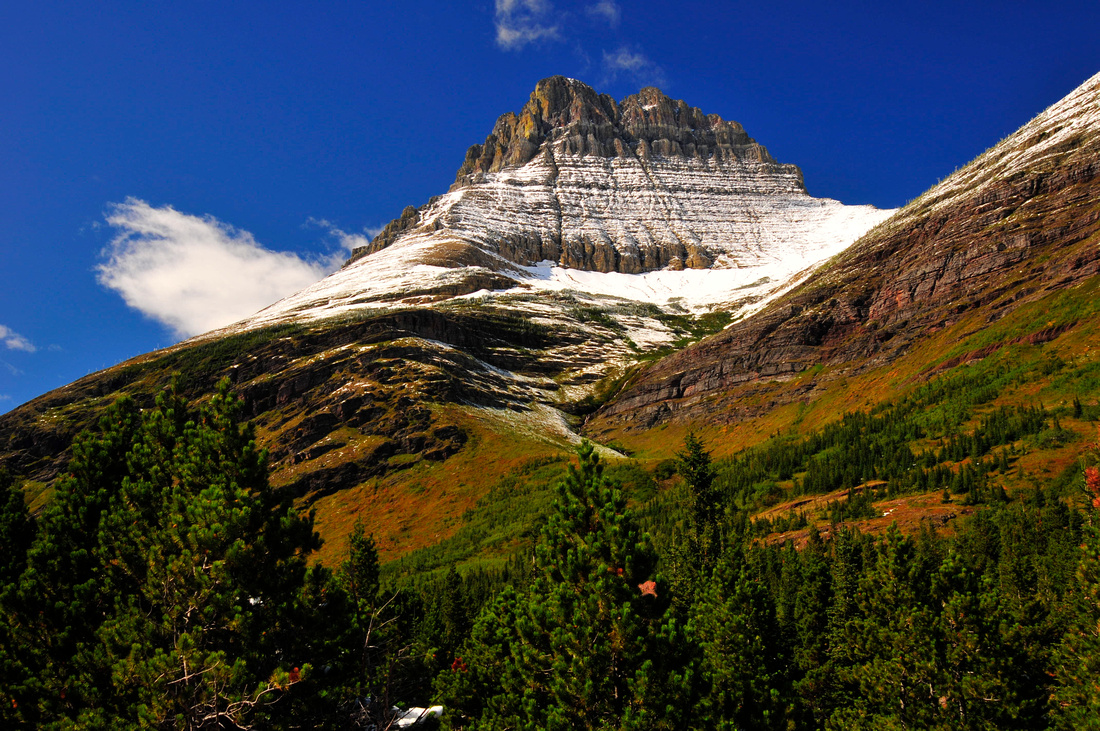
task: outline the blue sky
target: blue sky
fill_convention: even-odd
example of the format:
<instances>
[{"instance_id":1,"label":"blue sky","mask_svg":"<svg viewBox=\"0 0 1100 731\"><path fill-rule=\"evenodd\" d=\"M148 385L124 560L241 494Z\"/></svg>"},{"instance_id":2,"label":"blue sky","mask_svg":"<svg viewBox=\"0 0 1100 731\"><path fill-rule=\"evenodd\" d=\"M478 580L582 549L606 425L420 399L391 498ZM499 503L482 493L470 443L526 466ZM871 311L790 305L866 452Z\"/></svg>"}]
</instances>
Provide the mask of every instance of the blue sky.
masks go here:
<instances>
[{"instance_id":1,"label":"blue sky","mask_svg":"<svg viewBox=\"0 0 1100 731\"><path fill-rule=\"evenodd\" d=\"M324 274L352 247L401 211L447 189L469 145L482 141L498 115L521 107L539 79L556 74L577 77L618 99L655 84L673 97L740 123L780 161L801 165L810 194L891 208L912 199L1100 70L1100 2L936 2L884 4L865 2L630 2L626 0L487 0L483 2L91 2L39 0L0 7L0 413L77 378L215 325L230 313L247 313Z\"/></svg>"}]
</instances>

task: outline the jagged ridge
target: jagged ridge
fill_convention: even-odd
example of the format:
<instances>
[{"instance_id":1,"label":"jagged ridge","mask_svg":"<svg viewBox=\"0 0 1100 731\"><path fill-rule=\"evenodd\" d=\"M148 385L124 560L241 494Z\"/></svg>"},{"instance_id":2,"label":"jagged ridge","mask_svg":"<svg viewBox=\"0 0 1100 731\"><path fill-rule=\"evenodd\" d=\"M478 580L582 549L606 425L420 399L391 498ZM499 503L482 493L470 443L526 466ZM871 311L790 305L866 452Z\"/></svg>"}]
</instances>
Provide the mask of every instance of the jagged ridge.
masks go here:
<instances>
[{"instance_id":1,"label":"jagged ridge","mask_svg":"<svg viewBox=\"0 0 1100 731\"><path fill-rule=\"evenodd\" d=\"M803 267L817 260L807 253L836 243L821 231L833 229L838 218L852 225L843 237L847 243L883 217L871 207L847 208L834 201L809 197L798 166L778 163L737 124L670 98L651 86L619 103L580 82L558 76L540 82L521 112L502 115L483 144L471 146L449 193L420 208L408 207L367 246L355 251L348 264L402 241L427 236L461 242L500 256L505 262L528 266L544 260L575 269L605 272L640 273L666 268L745 267L770 256L798 256Z\"/></svg>"}]
</instances>

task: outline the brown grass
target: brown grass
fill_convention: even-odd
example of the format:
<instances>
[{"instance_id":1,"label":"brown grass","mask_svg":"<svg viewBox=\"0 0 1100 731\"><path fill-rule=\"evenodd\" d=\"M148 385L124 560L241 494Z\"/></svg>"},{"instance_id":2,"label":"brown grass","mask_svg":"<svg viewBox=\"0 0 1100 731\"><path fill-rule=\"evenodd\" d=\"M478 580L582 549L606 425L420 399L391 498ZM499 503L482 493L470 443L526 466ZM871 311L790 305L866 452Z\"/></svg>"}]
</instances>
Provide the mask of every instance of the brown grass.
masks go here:
<instances>
[{"instance_id":1,"label":"brown grass","mask_svg":"<svg viewBox=\"0 0 1100 731\"><path fill-rule=\"evenodd\" d=\"M903 534L918 533L923 523L941 532L951 532L951 522L959 517L971 515L983 507L979 506L963 506L956 503L942 503L942 492L909 495L877 501L872 503L879 513L878 517L846 521L832 526L827 520L815 519L813 515L825 510L828 503L845 500L848 490L840 490L832 493L815 496L804 496L773 507L755 516L773 518L785 515L789 512L804 512L823 538L827 538L834 532L842 528L853 528L872 535L883 535L895 522ZM771 546L792 541L797 548L803 548L808 541L810 526L802 529L771 534L762 540ZM867 487L872 487L879 483L870 483Z\"/></svg>"},{"instance_id":2,"label":"brown grass","mask_svg":"<svg viewBox=\"0 0 1100 731\"><path fill-rule=\"evenodd\" d=\"M408 467L319 499L313 506L316 511L315 526L326 542L313 559L331 566L339 565L346 554L349 537L357 520L362 520L366 533L375 535L381 561L387 562L450 537L461 527L463 514L475 505L501 477L519 468L533 458L564 453L568 447L521 436L486 420L479 409L455 406L437 407L441 422L454 423L466 431L468 440L463 450L441 462L420 461Z\"/></svg>"}]
</instances>

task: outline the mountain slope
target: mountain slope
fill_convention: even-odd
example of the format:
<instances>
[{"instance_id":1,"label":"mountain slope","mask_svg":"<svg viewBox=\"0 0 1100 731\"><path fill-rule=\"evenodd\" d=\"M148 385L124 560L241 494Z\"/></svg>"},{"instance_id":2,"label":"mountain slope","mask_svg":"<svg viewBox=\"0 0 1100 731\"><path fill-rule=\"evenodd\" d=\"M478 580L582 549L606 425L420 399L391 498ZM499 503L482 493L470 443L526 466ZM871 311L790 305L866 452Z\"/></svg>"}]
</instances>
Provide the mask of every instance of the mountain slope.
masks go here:
<instances>
[{"instance_id":1,"label":"mountain slope","mask_svg":"<svg viewBox=\"0 0 1100 731\"><path fill-rule=\"evenodd\" d=\"M246 398L260 438L271 454L273 483L315 507L330 539L347 531L347 515L371 505L384 551L401 552L421 538L407 527L420 519L445 521L436 538L456 529L455 518L499 476L526 460L554 454L578 441L576 417L590 412L633 375L638 360L673 350L777 295L890 213L808 196L797 166L779 164L738 125L647 89L618 103L577 81L556 77L540 82L520 113L503 115L484 144L471 147L450 191L418 209L411 207L335 274L239 323L82 379L0 416L0 460L46 495L49 484L66 466L71 438L118 395L131 395L144 405L179 371L187 395L202 399L223 376ZM715 308L727 311L712 317L695 317Z\"/></svg>"},{"instance_id":2,"label":"mountain slope","mask_svg":"<svg viewBox=\"0 0 1100 731\"><path fill-rule=\"evenodd\" d=\"M736 422L765 413L787 403L811 401L836 380L884 368L908 355L917 356L938 333L950 331L957 342L1029 304L1095 277L1100 259L1100 75L1096 75L1019 130L894 215L799 286L755 316L655 364L589 422L590 433L606 436L651 428L661 423ZM1058 335L1045 320L1033 322L1026 335L1038 343ZM942 368L953 343L937 340ZM986 356L998 345L984 343ZM809 373L815 367L827 366L822 373ZM964 331L951 329L965 321Z\"/></svg>"}]
</instances>

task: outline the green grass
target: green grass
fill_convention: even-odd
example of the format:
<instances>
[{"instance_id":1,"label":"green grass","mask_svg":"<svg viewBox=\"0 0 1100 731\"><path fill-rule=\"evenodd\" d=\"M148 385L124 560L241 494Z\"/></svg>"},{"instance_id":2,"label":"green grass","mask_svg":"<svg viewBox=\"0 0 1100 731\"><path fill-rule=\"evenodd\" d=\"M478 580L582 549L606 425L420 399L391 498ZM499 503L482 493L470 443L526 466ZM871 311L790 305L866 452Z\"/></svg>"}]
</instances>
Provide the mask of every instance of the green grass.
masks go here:
<instances>
[{"instance_id":1,"label":"green grass","mask_svg":"<svg viewBox=\"0 0 1100 731\"><path fill-rule=\"evenodd\" d=\"M417 580L444 572L453 566L462 571L498 569L515 555L529 548L535 542L556 497L556 486L566 475L570 459L563 456L548 456L529 460L497 481L477 503L459 519L462 525L454 535L434 545L422 548L383 566L383 578L396 581ZM638 504L651 500L658 494L658 486L647 471L631 459L604 461L604 476L620 486L631 503Z\"/></svg>"}]
</instances>

